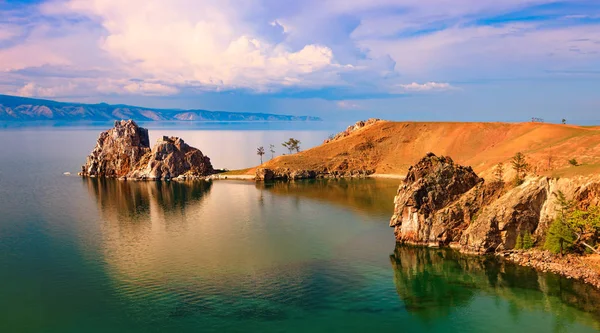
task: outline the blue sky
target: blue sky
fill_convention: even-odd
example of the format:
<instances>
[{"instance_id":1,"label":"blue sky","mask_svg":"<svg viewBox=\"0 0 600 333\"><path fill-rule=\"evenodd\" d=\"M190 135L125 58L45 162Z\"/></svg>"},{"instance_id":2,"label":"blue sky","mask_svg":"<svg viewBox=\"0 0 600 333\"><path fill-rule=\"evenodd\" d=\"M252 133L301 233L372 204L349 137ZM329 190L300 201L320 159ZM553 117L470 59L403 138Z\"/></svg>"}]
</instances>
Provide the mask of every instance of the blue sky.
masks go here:
<instances>
[{"instance_id":1,"label":"blue sky","mask_svg":"<svg viewBox=\"0 0 600 333\"><path fill-rule=\"evenodd\" d=\"M300 1L260 0L41 0L18 1L0 0L0 93L69 101L123 103L149 106L316 115L325 119L351 121L373 116L397 120L520 121L537 116L556 123L562 118L581 124L600 123L600 0L553 1L549 0L310 0Z\"/></svg>"}]
</instances>

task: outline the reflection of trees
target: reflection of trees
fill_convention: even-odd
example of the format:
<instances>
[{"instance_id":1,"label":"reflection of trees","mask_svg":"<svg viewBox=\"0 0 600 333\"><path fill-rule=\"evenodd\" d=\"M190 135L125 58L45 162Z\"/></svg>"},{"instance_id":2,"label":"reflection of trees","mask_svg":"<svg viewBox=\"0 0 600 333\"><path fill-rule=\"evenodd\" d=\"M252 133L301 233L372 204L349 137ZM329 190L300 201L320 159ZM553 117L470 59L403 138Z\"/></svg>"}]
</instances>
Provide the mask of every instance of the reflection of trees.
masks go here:
<instances>
[{"instance_id":1,"label":"reflection of trees","mask_svg":"<svg viewBox=\"0 0 600 333\"><path fill-rule=\"evenodd\" d=\"M259 182L256 183L257 188L267 190L274 194L280 195L293 196L299 199L305 198L328 202L334 204L352 208L360 212L371 213L376 213L388 215L393 209L393 199L395 195L399 184L399 180L373 179L314 179L310 180L293 181Z\"/></svg>"},{"instance_id":2,"label":"reflection of trees","mask_svg":"<svg viewBox=\"0 0 600 333\"><path fill-rule=\"evenodd\" d=\"M398 245L390 258L394 273L394 280L398 294L405 304L407 310L427 321L432 318L447 316L454 308L468 305L477 294L483 293L500 296L509 302L509 307L514 319L518 320L518 313L523 309L549 311L557 315L556 330L566 323L582 321L595 327L600 316L600 291L588 285L552 274L538 272L530 268L520 266L492 257L473 256L465 255L449 249L434 249ZM590 313L575 312L573 308Z\"/></svg>"}]
</instances>

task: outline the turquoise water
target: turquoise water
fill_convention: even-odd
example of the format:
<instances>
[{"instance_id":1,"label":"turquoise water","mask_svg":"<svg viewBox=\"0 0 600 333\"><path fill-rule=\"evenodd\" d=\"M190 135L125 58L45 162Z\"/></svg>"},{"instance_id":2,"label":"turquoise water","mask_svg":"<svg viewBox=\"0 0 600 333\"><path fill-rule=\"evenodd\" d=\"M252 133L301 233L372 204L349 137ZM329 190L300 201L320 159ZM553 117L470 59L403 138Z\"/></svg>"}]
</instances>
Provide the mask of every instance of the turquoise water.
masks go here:
<instances>
[{"instance_id":1,"label":"turquoise water","mask_svg":"<svg viewBox=\"0 0 600 333\"><path fill-rule=\"evenodd\" d=\"M34 129L0 130L0 272L0 332L342 332L597 332L600 327L600 293L584 284L484 257L463 256L451 251L396 246L388 224L398 180L313 181L267 184L239 181L224 181L189 183L124 182L63 176L64 171L76 171L95 142L99 129ZM151 128L151 137L174 132L212 156L216 167L245 167L254 164L252 146L292 136L302 138L307 146L318 144L330 131L295 131L283 128L272 130ZM222 145L229 153L217 153Z\"/></svg>"}]
</instances>

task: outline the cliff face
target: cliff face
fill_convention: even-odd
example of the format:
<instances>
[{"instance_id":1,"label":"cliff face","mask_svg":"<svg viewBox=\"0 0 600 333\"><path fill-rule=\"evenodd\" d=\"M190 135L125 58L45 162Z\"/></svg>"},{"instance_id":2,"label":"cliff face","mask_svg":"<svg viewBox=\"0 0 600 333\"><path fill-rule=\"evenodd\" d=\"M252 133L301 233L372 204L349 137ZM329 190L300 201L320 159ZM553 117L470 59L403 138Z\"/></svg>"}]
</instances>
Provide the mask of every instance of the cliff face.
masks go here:
<instances>
[{"instance_id":1,"label":"cliff face","mask_svg":"<svg viewBox=\"0 0 600 333\"><path fill-rule=\"evenodd\" d=\"M182 139L174 137L162 137L151 150L147 129L141 128L133 120L123 121L115 121L115 127L101 134L93 151L87 158L80 174L84 176L135 179L146 179L151 180L179 178L194 178L213 174L214 170L208 157L203 155L201 151L186 144Z\"/></svg>"},{"instance_id":2,"label":"cliff face","mask_svg":"<svg viewBox=\"0 0 600 333\"><path fill-rule=\"evenodd\" d=\"M569 198L575 199L582 208L598 204L600 197L600 177L582 177L556 180L545 177L530 177L520 186L509 189L501 183L486 183L469 168L456 165L450 158L429 154L411 168L395 199L395 209L389 225L394 228L397 241L402 242L435 246L450 246L457 247L464 252L487 253L513 249L518 235L527 232L531 233L538 242L544 238L551 222L558 214L553 193L561 191Z\"/></svg>"}]
</instances>

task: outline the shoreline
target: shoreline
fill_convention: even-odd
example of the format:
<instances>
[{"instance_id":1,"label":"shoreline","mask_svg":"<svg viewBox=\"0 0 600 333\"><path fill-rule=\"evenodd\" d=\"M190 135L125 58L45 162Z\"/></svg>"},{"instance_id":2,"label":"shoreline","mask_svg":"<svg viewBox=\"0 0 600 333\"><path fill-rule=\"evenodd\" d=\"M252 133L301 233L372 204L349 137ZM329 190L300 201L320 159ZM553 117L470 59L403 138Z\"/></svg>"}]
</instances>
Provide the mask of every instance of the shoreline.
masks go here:
<instances>
[{"instance_id":1,"label":"shoreline","mask_svg":"<svg viewBox=\"0 0 600 333\"><path fill-rule=\"evenodd\" d=\"M496 256L514 263L521 266L530 267L538 271L544 272L548 272L563 276L569 279L575 279L599 289L600 289L600 274L585 261L592 261L596 260L600 265L600 255L596 259L592 256L583 256L571 254L567 254L563 256L553 254L546 250L533 249L531 250L514 250L501 252L495 254Z\"/></svg>"}]
</instances>

